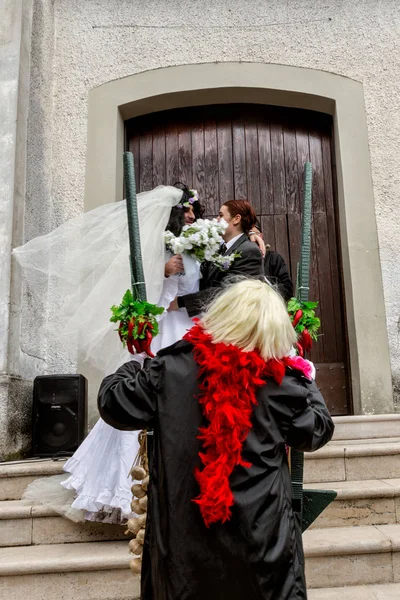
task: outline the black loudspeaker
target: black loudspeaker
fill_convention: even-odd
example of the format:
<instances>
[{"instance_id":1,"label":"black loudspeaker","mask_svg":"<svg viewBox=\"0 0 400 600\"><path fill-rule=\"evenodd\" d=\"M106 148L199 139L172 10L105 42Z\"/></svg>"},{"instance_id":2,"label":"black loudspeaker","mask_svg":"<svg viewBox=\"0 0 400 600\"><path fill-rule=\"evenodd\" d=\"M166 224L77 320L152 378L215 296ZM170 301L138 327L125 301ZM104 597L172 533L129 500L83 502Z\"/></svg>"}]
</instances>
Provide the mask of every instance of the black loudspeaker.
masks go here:
<instances>
[{"instance_id":1,"label":"black loudspeaker","mask_svg":"<svg viewBox=\"0 0 400 600\"><path fill-rule=\"evenodd\" d=\"M84 439L87 427L87 380L83 375L53 375L37 376L34 381L33 396L33 452L34 456L46 457L50 456L72 454Z\"/></svg>"}]
</instances>

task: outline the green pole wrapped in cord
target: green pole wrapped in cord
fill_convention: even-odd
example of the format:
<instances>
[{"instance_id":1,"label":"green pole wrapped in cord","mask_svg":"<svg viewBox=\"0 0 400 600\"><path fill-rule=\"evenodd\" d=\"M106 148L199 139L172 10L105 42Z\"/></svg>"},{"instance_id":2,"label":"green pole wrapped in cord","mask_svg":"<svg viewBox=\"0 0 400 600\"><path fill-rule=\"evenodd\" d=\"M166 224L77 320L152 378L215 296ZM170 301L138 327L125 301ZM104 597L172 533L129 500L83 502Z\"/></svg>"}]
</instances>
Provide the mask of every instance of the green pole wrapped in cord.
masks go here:
<instances>
[{"instance_id":1,"label":"green pole wrapped in cord","mask_svg":"<svg viewBox=\"0 0 400 600\"><path fill-rule=\"evenodd\" d=\"M332 501L336 498L337 493L333 491L321 490L303 490L304 470L304 453L291 449L291 473L294 503L297 505L297 510L301 513L302 531L306 530ZM297 269L297 276L296 297L301 302L307 302L309 298L309 281L311 250L312 199L312 167L311 163L307 162L304 168L304 186L302 232L301 259Z\"/></svg>"},{"instance_id":2,"label":"green pole wrapped in cord","mask_svg":"<svg viewBox=\"0 0 400 600\"><path fill-rule=\"evenodd\" d=\"M301 258L298 267L298 271L296 295L298 299L303 302L308 301L311 237L312 203L312 167L311 163L307 162L304 168L304 188L303 207L302 230ZM299 504L299 509L302 509L303 499L304 453L291 450L291 470L293 493L293 497Z\"/></svg>"},{"instance_id":3,"label":"green pole wrapped in cord","mask_svg":"<svg viewBox=\"0 0 400 600\"><path fill-rule=\"evenodd\" d=\"M140 232L137 205L133 155L131 152L124 152L123 156L124 172L124 179L126 194L126 199L128 222L128 228L130 252L131 282L133 299L143 301L147 300L140 240Z\"/></svg>"},{"instance_id":4,"label":"green pole wrapped in cord","mask_svg":"<svg viewBox=\"0 0 400 600\"><path fill-rule=\"evenodd\" d=\"M151 342L158 333L159 329L157 316L164 312L164 308L147 302L147 298L140 239L140 235L133 156L131 152L125 152L123 156L124 172L124 179L126 194L126 202L128 225L128 232L130 255L131 288L126 291L120 304L111 306L112 317L110 321L118 324L118 333L121 341L131 354L145 352L150 358L154 356L151 350Z\"/></svg>"},{"instance_id":5,"label":"green pole wrapped in cord","mask_svg":"<svg viewBox=\"0 0 400 600\"><path fill-rule=\"evenodd\" d=\"M297 286L297 297L300 301L304 302L308 301L309 291L309 277L310 267L311 245L311 233L312 211L312 167L311 163L307 162L304 167L304 195L303 208L302 231L301 259L299 269L299 280Z\"/></svg>"}]
</instances>

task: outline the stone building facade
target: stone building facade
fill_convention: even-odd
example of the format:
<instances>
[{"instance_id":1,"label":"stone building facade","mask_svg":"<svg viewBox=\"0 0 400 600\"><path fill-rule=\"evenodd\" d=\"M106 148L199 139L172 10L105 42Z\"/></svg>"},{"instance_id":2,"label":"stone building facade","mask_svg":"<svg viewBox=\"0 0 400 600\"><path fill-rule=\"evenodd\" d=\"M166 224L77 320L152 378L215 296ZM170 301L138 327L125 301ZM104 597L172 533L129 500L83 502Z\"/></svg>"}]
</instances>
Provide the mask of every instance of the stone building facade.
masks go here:
<instances>
[{"instance_id":1,"label":"stone building facade","mask_svg":"<svg viewBox=\"0 0 400 600\"><path fill-rule=\"evenodd\" d=\"M46 347L40 329L52 304L52 289L44 291L42 306L32 306L11 256L11 249L38 235L44 234L71 217L96 205L122 198L121 156L124 145L124 121L156 111L220 103L253 103L313 110L332 115L334 127L334 150L337 178L337 201L347 325L353 410L357 414L395 412L400 386L400 263L398 259L400 190L400 60L400 4L394 0L372 1L274 0L270 2L225 0L160 0L156 2L132 0L4 0L0 20L0 65L2 102L0 172L0 240L1 250L0 299L0 455L7 459L20 456L29 449L32 380L37 374L75 371L57 347Z\"/></svg>"}]
</instances>

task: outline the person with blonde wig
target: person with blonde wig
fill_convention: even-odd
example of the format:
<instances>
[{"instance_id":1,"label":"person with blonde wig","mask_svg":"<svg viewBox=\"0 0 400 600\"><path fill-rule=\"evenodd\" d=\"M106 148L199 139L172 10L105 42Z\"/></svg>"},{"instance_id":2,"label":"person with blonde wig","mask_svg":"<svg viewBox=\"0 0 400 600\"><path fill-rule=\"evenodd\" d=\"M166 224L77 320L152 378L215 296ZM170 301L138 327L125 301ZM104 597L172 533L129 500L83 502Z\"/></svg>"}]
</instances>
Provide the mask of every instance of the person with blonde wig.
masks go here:
<instances>
[{"instance_id":1,"label":"person with blonde wig","mask_svg":"<svg viewBox=\"0 0 400 600\"><path fill-rule=\"evenodd\" d=\"M269 286L260 280L250 279L244 279L233 285L229 284L224 293L216 298L202 319L203 326L212 335L214 342L222 342L237 346L245 351L251 351L257 349L264 360L272 358L280 358L288 354L297 337L288 315L283 299Z\"/></svg>"},{"instance_id":2,"label":"person with blonde wig","mask_svg":"<svg viewBox=\"0 0 400 600\"><path fill-rule=\"evenodd\" d=\"M234 600L302 600L307 598L299 513L294 506L286 445L302 451L315 451L332 438L334 426L323 399L311 377L309 363L298 357L287 356L296 338L281 297L263 282L247 279L231 285L217 297L181 341L160 351L155 359L146 361L140 355L103 380L97 397L100 414L107 423L120 430L154 429L154 445L150 463L147 521L143 552L141 600L220 600L225 597Z\"/></svg>"}]
</instances>

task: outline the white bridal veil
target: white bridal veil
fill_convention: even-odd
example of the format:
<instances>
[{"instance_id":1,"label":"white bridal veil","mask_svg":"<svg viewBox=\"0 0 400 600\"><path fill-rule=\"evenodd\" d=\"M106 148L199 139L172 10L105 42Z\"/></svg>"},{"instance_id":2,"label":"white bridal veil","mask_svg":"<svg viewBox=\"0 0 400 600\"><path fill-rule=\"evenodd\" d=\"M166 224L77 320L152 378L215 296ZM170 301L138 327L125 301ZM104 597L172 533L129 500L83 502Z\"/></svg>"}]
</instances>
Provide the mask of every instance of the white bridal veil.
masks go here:
<instances>
[{"instance_id":1,"label":"white bridal veil","mask_svg":"<svg viewBox=\"0 0 400 600\"><path fill-rule=\"evenodd\" d=\"M39 298L43 295L43 280L52 291L52 296L56 295L60 307L55 315L50 306L45 328L50 340L56 333L70 357L73 353L103 374L111 371L125 361L127 355L116 332L116 325L109 321L111 315L110 308L113 304L119 304L125 291L130 287L129 247L126 208L126 200L101 206L69 221L48 234L34 239L13 251L14 256L20 265L31 294ZM161 294L164 276L164 231L169 219L171 208L179 203L183 191L171 186L160 186L151 191L138 194L137 199L140 228L141 244L148 302L157 303Z\"/></svg>"}]
</instances>

